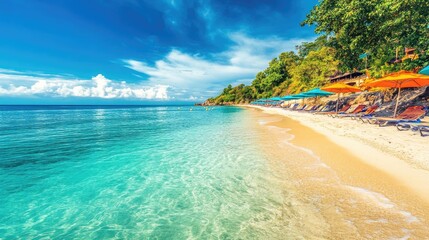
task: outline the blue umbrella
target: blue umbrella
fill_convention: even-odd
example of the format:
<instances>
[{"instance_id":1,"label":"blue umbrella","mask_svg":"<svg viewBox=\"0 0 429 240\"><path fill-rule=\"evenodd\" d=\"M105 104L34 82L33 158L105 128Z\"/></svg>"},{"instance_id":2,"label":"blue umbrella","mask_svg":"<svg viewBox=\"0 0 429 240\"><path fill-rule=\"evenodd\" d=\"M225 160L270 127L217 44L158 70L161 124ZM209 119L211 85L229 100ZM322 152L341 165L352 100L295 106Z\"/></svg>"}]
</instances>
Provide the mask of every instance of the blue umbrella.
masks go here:
<instances>
[{"instance_id":1,"label":"blue umbrella","mask_svg":"<svg viewBox=\"0 0 429 240\"><path fill-rule=\"evenodd\" d=\"M328 96L333 94L333 93L321 90L320 88L316 88L314 89L313 89L309 91L302 93L301 94L307 95L312 97L323 96Z\"/></svg>"},{"instance_id":2,"label":"blue umbrella","mask_svg":"<svg viewBox=\"0 0 429 240\"><path fill-rule=\"evenodd\" d=\"M303 97L299 97L298 95L298 97L295 95L289 95L287 96L282 97L280 98L284 101L287 101L300 99Z\"/></svg>"},{"instance_id":3,"label":"blue umbrella","mask_svg":"<svg viewBox=\"0 0 429 240\"><path fill-rule=\"evenodd\" d=\"M429 65L427 66L420 71L419 73L422 74L429 75Z\"/></svg>"},{"instance_id":4,"label":"blue umbrella","mask_svg":"<svg viewBox=\"0 0 429 240\"><path fill-rule=\"evenodd\" d=\"M270 98L270 100L275 101L279 101L284 100L282 98L278 97L272 97L274 98Z\"/></svg>"},{"instance_id":5,"label":"blue umbrella","mask_svg":"<svg viewBox=\"0 0 429 240\"><path fill-rule=\"evenodd\" d=\"M310 98L315 96L307 95L304 93L300 93L292 96L296 97L295 98L299 99L306 98Z\"/></svg>"}]
</instances>

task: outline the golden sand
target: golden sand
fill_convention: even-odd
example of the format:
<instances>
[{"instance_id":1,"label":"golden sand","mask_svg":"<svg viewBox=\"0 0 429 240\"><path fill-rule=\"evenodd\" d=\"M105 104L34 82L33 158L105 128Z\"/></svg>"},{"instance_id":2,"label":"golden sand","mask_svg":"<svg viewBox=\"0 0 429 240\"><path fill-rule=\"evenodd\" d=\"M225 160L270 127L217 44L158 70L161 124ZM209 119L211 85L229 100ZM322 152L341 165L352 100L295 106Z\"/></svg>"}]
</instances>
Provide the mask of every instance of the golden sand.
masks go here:
<instances>
[{"instance_id":1,"label":"golden sand","mask_svg":"<svg viewBox=\"0 0 429 240\"><path fill-rule=\"evenodd\" d=\"M395 171L400 171L401 165L395 166L393 173L382 170L369 162L378 161L377 151L361 143L353 143L355 148L365 151L358 155L341 146L328 137L284 116L268 114L253 108L249 108L252 127L259 130L257 137L266 153L273 171L280 176L287 176L287 194L291 194L290 186L294 187L293 193L299 200L295 208L300 208L304 212L295 216L300 223L296 226L303 234L304 238L341 239L429 239L429 200L421 180L427 179L429 189L429 172L411 168L421 173L417 180L413 178L413 172L408 172L404 169L401 177L410 177L406 184L394 175ZM382 155L384 163L395 160L394 156ZM417 188L409 187L415 180Z\"/></svg>"}]
</instances>

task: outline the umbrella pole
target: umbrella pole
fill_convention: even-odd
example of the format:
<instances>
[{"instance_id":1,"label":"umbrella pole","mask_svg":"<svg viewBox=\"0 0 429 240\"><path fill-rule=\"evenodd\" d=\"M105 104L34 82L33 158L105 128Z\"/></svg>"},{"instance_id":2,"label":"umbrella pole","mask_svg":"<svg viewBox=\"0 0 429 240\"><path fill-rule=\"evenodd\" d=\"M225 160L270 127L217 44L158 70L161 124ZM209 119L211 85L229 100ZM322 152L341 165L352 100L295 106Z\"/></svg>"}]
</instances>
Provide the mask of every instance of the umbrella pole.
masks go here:
<instances>
[{"instance_id":1,"label":"umbrella pole","mask_svg":"<svg viewBox=\"0 0 429 240\"><path fill-rule=\"evenodd\" d=\"M399 88L398 91L397 100L396 98L396 103L394 111L394 113L393 117L396 117L397 109L399 101L401 90L401 88Z\"/></svg>"}]
</instances>

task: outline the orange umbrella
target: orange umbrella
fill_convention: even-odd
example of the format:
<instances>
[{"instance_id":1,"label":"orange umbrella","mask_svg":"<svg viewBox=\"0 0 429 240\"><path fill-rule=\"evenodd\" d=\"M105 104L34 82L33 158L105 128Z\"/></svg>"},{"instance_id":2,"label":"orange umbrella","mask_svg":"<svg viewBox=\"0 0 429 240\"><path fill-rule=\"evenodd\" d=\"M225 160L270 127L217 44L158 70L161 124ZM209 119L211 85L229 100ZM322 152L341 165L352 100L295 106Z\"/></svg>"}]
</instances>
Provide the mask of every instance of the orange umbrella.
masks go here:
<instances>
[{"instance_id":1,"label":"orange umbrella","mask_svg":"<svg viewBox=\"0 0 429 240\"><path fill-rule=\"evenodd\" d=\"M338 112L338 107L340 95L340 93L341 93L360 92L362 90L356 87L343 83L339 82L341 83L337 83L324 87L323 87L320 89L326 91L331 92L338 93L336 109L336 112Z\"/></svg>"},{"instance_id":2,"label":"orange umbrella","mask_svg":"<svg viewBox=\"0 0 429 240\"><path fill-rule=\"evenodd\" d=\"M324 87L322 87L321 90L328 91L328 92L341 93L358 92L359 92L362 90L356 87L352 86L351 86L347 84L343 83L339 82L341 83L337 83Z\"/></svg>"},{"instance_id":3,"label":"orange umbrella","mask_svg":"<svg viewBox=\"0 0 429 240\"><path fill-rule=\"evenodd\" d=\"M393 73L365 85L372 87L381 87L394 88L398 88L398 94L397 98L393 117L396 116L399 99L402 87L403 88L418 87L429 86L429 76L415 73L407 71L398 71L400 72Z\"/></svg>"}]
</instances>

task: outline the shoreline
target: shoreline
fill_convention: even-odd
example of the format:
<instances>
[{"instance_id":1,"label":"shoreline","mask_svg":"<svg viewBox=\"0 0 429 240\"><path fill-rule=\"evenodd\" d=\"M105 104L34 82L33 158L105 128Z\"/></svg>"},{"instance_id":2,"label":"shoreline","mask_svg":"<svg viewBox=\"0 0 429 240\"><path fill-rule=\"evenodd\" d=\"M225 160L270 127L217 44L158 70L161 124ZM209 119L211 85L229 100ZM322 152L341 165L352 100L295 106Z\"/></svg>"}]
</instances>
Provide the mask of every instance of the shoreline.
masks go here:
<instances>
[{"instance_id":1,"label":"shoreline","mask_svg":"<svg viewBox=\"0 0 429 240\"><path fill-rule=\"evenodd\" d=\"M405 132L400 132L393 128L380 128L384 133L376 131L372 134L377 134L377 139L371 139L371 131L379 126L366 125L347 119L335 119L325 116L320 116L299 112L294 112L276 108L268 108L244 105L240 106L262 115L258 117L268 118L266 126L278 128L277 132L285 131L285 133L293 135L293 138L286 141L296 147L308 150L313 154L319 157L322 164L326 164L335 173L342 185L347 186L354 191L361 192L370 191L373 196L367 199L377 198L378 194L393 204L399 208L404 209L425 225L429 220L429 189L427 185L429 178L429 172L423 158L429 150L422 148L426 139L409 133L404 138L416 138L418 143L424 143L408 150L401 149L404 153L400 155L390 149L397 147L395 140L390 140L389 144L370 145L374 141L388 137L393 139L397 136L396 131L401 135ZM304 167L297 165L298 175L301 179L316 177L311 174L320 174L315 172L303 173L298 169ZM417 153L423 159L409 159L410 151L419 147L421 151ZM359 129L367 129L361 133L366 137L353 135L356 129L347 127L354 124ZM332 195L337 189L333 189L321 191L326 195ZM283 134L272 132L270 136L277 135L278 141L282 141ZM416 236L429 231L417 228ZM313 186L308 192L320 190ZM376 216L385 214L374 210L377 214L372 215ZM332 127L336 127L338 131L332 131ZM389 221L395 221L395 217L391 217ZM270 151L276 151L279 149L271 148ZM315 184L309 181L309 187ZM330 219L336 216L328 214ZM328 201L336 201L335 197ZM353 208L346 211L354 212ZM277 157L280 157L282 153L278 153ZM360 213L363 217L366 213ZM398 141L407 141L402 139Z\"/></svg>"}]
</instances>

